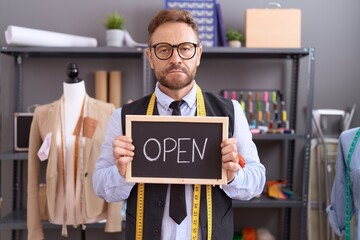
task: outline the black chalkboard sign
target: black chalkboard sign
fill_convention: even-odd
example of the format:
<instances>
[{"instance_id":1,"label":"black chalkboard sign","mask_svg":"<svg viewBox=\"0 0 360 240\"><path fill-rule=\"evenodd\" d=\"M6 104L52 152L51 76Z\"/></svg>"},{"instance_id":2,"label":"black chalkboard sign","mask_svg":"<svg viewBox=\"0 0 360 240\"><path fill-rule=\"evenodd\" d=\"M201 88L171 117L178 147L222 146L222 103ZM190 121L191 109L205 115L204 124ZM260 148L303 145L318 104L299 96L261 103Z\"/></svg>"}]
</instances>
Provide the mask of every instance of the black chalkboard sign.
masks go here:
<instances>
[{"instance_id":1,"label":"black chalkboard sign","mask_svg":"<svg viewBox=\"0 0 360 240\"><path fill-rule=\"evenodd\" d=\"M222 167L220 143L228 137L228 117L196 117L174 116L160 116L126 115L126 134L131 137L135 146L135 155L133 161L127 167L127 172L126 179L130 182L157 183L177 183L200 184L226 184L226 174Z\"/></svg>"}]
</instances>

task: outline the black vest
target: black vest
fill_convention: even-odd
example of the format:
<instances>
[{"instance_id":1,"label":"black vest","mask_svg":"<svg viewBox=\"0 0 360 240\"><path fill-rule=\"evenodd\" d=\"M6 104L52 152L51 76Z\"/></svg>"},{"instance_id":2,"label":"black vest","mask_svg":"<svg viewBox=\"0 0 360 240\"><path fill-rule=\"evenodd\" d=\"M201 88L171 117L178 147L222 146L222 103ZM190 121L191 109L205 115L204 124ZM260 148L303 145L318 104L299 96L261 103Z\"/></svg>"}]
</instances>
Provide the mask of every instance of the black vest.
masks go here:
<instances>
[{"instance_id":1,"label":"black vest","mask_svg":"<svg viewBox=\"0 0 360 240\"><path fill-rule=\"evenodd\" d=\"M162 223L162 219L164 210L166 195L168 184L145 184L143 226L143 240L154 239L160 239ZM212 187L212 202L213 206L212 217L212 240L229 240L233 239L233 219L232 200L218 186ZM203 92L207 116L229 116L229 137L232 137L234 130L234 109L231 101L210 93ZM126 231L125 229L126 240L134 240L135 236L137 193L137 183L131 191L127 200L126 219ZM125 134L125 115L145 115L150 99L151 95L149 95L122 107L122 129ZM200 226L203 240L207 239L207 219L206 196L205 186L201 187L200 218ZM154 115L159 115L155 103Z\"/></svg>"}]
</instances>

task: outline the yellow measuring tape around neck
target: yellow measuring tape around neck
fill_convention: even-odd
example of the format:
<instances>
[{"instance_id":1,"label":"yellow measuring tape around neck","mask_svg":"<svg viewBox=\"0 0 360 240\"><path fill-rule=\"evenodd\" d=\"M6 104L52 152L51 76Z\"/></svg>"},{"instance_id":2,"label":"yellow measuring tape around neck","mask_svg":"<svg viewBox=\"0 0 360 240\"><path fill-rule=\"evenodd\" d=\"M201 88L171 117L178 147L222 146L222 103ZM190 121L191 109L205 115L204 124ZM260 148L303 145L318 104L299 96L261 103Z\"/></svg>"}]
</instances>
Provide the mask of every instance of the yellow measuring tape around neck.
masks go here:
<instances>
[{"instance_id":1,"label":"yellow measuring tape around neck","mask_svg":"<svg viewBox=\"0 0 360 240\"><path fill-rule=\"evenodd\" d=\"M143 240L143 229L144 195L144 183L138 183L137 201L136 224L136 240ZM200 206L201 184L195 184L194 187L193 203L192 220L192 240L198 240L198 235L200 211ZM207 232L208 240L211 240L212 236L212 185L206 185L206 191L207 213L207 225L208 227ZM197 108L197 116L206 116L206 111L205 104L202 92L200 87L196 84ZM146 115L153 115L155 104L156 96L154 91L151 97L148 106Z\"/></svg>"}]
</instances>

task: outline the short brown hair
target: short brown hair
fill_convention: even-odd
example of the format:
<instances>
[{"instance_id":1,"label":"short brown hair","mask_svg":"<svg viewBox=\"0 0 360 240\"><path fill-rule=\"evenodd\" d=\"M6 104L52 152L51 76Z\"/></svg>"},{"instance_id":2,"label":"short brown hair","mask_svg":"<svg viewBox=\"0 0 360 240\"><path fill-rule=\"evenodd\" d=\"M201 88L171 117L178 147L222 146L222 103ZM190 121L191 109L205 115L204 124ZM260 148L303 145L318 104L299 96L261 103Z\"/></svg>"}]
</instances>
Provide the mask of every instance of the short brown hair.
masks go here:
<instances>
[{"instance_id":1,"label":"short brown hair","mask_svg":"<svg viewBox=\"0 0 360 240\"><path fill-rule=\"evenodd\" d=\"M194 31L199 41L199 32L198 27L193 17L189 11L178 9L163 9L151 20L148 26L148 43L150 46L150 42L152 35L158 27L162 24L169 22L180 22L188 24Z\"/></svg>"}]
</instances>

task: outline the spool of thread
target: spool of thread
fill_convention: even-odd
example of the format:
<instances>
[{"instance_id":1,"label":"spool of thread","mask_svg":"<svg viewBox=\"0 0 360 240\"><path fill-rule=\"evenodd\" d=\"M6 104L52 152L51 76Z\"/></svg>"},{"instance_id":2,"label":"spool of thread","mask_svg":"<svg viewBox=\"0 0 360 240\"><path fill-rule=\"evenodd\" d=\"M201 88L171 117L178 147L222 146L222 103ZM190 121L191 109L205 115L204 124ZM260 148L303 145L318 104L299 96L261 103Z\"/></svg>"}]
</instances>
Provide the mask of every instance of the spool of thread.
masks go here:
<instances>
[{"instance_id":1,"label":"spool of thread","mask_svg":"<svg viewBox=\"0 0 360 240\"><path fill-rule=\"evenodd\" d=\"M268 93L266 90L263 95L263 100L264 102L268 102Z\"/></svg>"},{"instance_id":2,"label":"spool of thread","mask_svg":"<svg viewBox=\"0 0 360 240\"><path fill-rule=\"evenodd\" d=\"M224 90L223 93L223 97L227 99L228 99L228 91Z\"/></svg>"},{"instance_id":3,"label":"spool of thread","mask_svg":"<svg viewBox=\"0 0 360 240\"><path fill-rule=\"evenodd\" d=\"M231 98L232 100L236 100L236 93L237 92L233 91L231 93Z\"/></svg>"}]
</instances>

